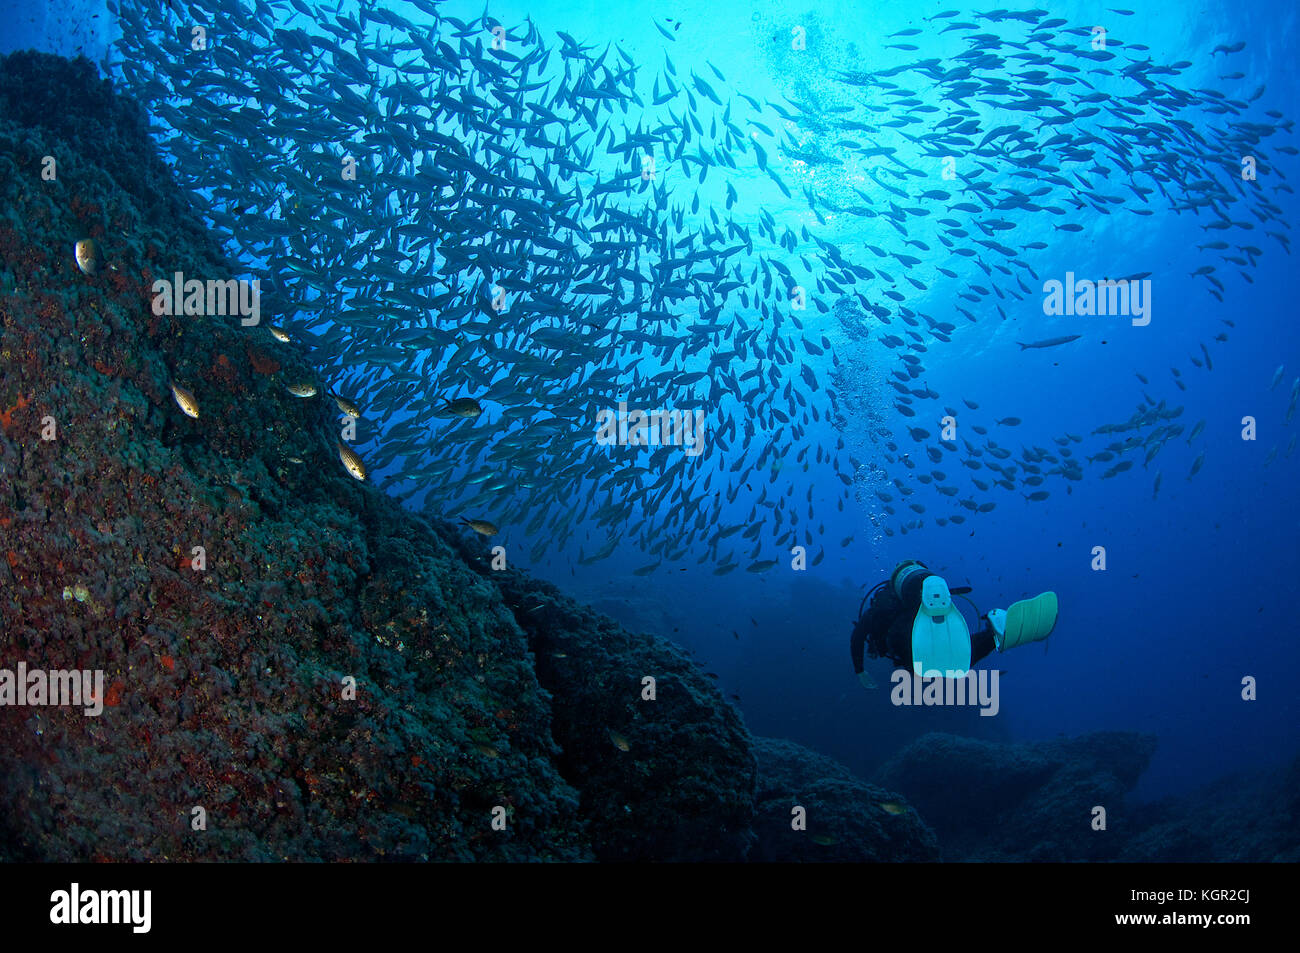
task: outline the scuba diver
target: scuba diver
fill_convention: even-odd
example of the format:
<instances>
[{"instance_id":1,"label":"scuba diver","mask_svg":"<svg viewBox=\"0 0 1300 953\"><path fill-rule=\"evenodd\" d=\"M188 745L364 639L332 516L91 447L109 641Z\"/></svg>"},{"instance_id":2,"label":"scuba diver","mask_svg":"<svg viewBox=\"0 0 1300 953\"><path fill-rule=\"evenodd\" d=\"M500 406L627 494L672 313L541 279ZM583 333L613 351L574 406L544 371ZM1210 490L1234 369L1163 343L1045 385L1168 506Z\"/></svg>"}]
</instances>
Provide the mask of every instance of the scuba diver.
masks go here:
<instances>
[{"instance_id":1,"label":"scuba diver","mask_svg":"<svg viewBox=\"0 0 1300 953\"><path fill-rule=\"evenodd\" d=\"M968 594L970 586L950 590L946 582L918 560L905 560L897 565L888 579L872 588L863 599L851 638L851 654L855 672L862 686L871 690L877 687L863 666L864 645L870 658L888 657L899 667L909 668L918 676L942 675L955 678L964 677L972 666L995 650L1002 651L1049 637L1057 621L1058 601L1055 592L1047 591L1031 599L1016 602L1007 609L993 609L983 617L988 624L972 637L962 613L954 607L952 596Z\"/></svg>"}]
</instances>

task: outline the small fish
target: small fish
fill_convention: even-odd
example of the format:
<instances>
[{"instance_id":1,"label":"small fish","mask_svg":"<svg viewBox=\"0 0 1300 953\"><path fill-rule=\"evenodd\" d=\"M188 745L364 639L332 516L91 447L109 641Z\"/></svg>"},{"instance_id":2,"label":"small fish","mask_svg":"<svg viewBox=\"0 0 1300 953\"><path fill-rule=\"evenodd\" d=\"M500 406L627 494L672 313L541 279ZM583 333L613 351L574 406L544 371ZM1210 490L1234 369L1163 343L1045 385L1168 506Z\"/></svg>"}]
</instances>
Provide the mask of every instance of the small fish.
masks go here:
<instances>
[{"instance_id":1,"label":"small fish","mask_svg":"<svg viewBox=\"0 0 1300 953\"><path fill-rule=\"evenodd\" d=\"M820 846L830 846L837 843L837 838L832 835L824 834L816 834L811 837L812 842Z\"/></svg>"},{"instance_id":2,"label":"small fish","mask_svg":"<svg viewBox=\"0 0 1300 953\"><path fill-rule=\"evenodd\" d=\"M350 400L332 391L331 395L335 401L340 411L347 416L360 419L362 415L358 406Z\"/></svg>"},{"instance_id":3,"label":"small fish","mask_svg":"<svg viewBox=\"0 0 1300 953\"><path fill-rule=\"evenodd\" d=\"M289 335L282 329L274 325L269 325L268 323L267 327L272 336L278 341L282 343L289 343L291 339Z\"/></svg>"},{"instance_id":4,"label":"small fish","mask_svg":"<svg viewBox=\"0 0 1300 953\"><path fill-rule=\"evenodd\" d=\"M76 241L75 246L75 260L80 270L87 275L95 275L101 266L102 262L99 246L93 239L87 238Z\"/></svg>"},{"instance_id":5,"label":"small fish","mask_svg":"<svg viewBox=\"0 0 1300 953\"><path fill-rule=\"evenodd\" d=\"M486 520L462 518L462 522L469 526L473 530L483 536L491 536L496 534L500 531L496 525Z\"/></svg>"},{"instance_id":6,"label":"small fish","mask_svg":"<svg viewBox=\"0 0 1300 953\"><path fill-rule=\"evenodd\" d=\"M880 807L888 813L892 815L900 815L908 812L908 807L897 801L880 802Z\"/></svg>"},{"instance_id":7,"label":"small fish","mask_svg":"<svg viewBox=\"0 0 1300 953\"><path fill-rule=\"evenodd\" d=\"M475 749L481 754L488 758L495 759L499 757L499 751L491 745L485 744L476 744Z\"/></svg>"},{"instance_id":8,"label":"small fish","mask_svg":"<svg viewBox=\"0 0 1300 953\"><path fill-rule=\"evenodd\" d=\"M360 456L354 451L342 443L337 443L340 458L345 467L352 476L358 480L362 481L366 480L366 469Z\"/></svg>"},{"instance_id":9,"label":"small fish","mask_svg":"<svg viewBox=\"0 0 1300 953\"><path fill-rule=\"evenodd\" d=\"M1279 365L1274 374L1269 388L1270 392L1275 389L1285 373L1285 365Z\"/></svg>"},{"instance_id":10,"label":"small fish","mask_svg":"<svg viewBox=\"0 0 1300 953\"><path fill-rule=\"evenodd\" d=\"M315 396L318 392L316 387L309 383L300 383L302 384L286 385L287 391L295 396L303 398L309 398Z\"/></svg>"},{"instance_id":11,"label":"small fish","mask_svg":"<svg viewBox=\"0 0 1300 953\"><path fill-rule=\"evenodd\" d=\"M1008 417L996 421L997 425L1016 426L1021 424L1021 419L1016 417Z\"/></svg>"},{"instance_id":12,"label":"small fish","mask_svg":"<svg viewBox=\"0 0 1300 953\"><path fill-rule=\"evenodd\" d=\"M611 742L621 751L626 752L630 750L630 744L626 738L609 728L608 733Z\"/></svg>"},{"instance_id":13,"label":"small fish","mask_svg":"<svg viewBox=\"0 0 1300 953\"><path fill-rule=\"evenodd\" d=\"M1022 350L1047 348L1062 345L1077 340L1082 336L1077 334L1051 338L1035 342L1026 343L1016 342Z\"/></svg>"},{"instance_id":14,"label":"small fish","mask_svg":"<svg viewBox=\"0 0 1300 953\"><path fill-rule=\"evenodd\" d=\"M468 419L476 418L482 414L482 407L476 399L470 398L459 398L447 402L442 409L444 413L449 413L456 416Z\"/></svg>"},{"instance_id":15,"label":"small fish","mask_svg":"<svg viewBox=\"0 0 1300 953\"><path fill-rule=\"evenodd\" d=\"M191 392L175 384L171 384L171 388L175 401L186 416L196 419L199 417L199 412L197 400Z\"/></svg>"}]
</instances>

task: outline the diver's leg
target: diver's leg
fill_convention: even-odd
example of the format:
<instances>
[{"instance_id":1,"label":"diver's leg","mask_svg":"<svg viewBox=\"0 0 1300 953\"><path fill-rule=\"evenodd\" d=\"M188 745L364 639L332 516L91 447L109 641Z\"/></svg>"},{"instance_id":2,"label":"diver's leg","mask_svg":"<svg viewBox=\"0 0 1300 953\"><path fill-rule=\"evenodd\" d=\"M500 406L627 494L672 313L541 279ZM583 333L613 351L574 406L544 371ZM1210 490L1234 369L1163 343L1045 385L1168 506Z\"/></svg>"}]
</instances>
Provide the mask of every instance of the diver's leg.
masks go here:
<instances>
[{"instance_id":1,"label":"diver's leg","mask_svg":"<svg viewBox=\"0 0 1300 953\"><path fill-rule=\"evenodd\" d=\"M1033 598L1016 602L1006 610L996 609L990 610L986 616L989 626L993 630L996 647L1000 652L1030 642L1046 639L1054 629L1058 614L1058 601L1055 592L1047 591Z\"/></svg>"},{"instance_id":2,"label":"diver's leg","mask_svg":"<svg viewBox=\"0 0 1300 953\"><path fill-rule=\"evenodd\" d=\"M903 667L911 671L912 665L912 630L915 612L901 611L895 616L890 625L887 634L888 655L897 667Z\"/></svg>"},{"instance_id":3,"label":"diver's leg","mask_svg":"<svg viewBox=\"0 0 1300 953\"><path fill-rule=\"evenodd\" d=\"M987 625L971 636L971 665L973 666L994 651L996 646L993 629Z\"/></svg>"}]
</instances>

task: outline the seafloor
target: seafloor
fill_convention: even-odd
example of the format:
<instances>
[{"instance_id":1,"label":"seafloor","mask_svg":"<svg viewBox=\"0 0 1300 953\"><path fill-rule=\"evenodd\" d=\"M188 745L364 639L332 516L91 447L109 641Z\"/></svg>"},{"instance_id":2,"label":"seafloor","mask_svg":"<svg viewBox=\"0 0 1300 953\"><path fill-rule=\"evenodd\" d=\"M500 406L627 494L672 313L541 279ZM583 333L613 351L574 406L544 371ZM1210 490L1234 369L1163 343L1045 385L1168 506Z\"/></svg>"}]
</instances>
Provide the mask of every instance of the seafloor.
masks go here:
<instances>
[{"instance_id":1,"label":"seafloor","mask_svg":"<svg viewBox=\"0 0 1300 953\"><path fill-rule=\"evenodd\" d=\"M995 744L933 733L910 744L870 784L830 759L787 741L751 737L739 714L681 649L660 638L632 633L523 572L490 570L483 545L451 525L426 522L347 474L337 458L333 401L293 397L285 385L311 382L325 390L306 349L224 317L154 315L149 305L153 279L173 275L237 277L158 157L144 118L85 62L23 52L0 60L0 669L103 669L105 712L96 718L70 708L0 707L0 860L132 860L1188 860L1300 860L1300 761L1279 775L1225 783L1180 801L1128 806L1125 799L1149 761L1154 738L1113 732L1042 744ZM74 262L73 243L89 236L102 246L103 267L88 276ZM175 382L193 391L200 417L183 416L170 391ZM1107 831L1093 831L1091 810L1106 805ZM656 700L642 700L642 676L657 678ZM793 808L807 810L807 831L792 830ZM55 157L56 179L42 178L43 157ZM505 829L493 829L493 808L504 808ZM206 567L193 566L193 547L204 547Z\"/></svg>"}]
</instances>

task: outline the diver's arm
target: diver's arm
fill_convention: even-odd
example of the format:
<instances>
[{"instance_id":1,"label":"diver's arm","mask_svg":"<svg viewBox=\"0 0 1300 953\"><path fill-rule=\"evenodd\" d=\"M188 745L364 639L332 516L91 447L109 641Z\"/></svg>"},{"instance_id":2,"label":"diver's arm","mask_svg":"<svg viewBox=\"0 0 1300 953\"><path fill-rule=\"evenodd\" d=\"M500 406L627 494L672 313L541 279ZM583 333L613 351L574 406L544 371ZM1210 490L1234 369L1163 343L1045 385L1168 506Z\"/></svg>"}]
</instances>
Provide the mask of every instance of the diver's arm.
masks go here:
<instances>
[{"instance_id":1,"label":"diver's arm","mask_svg":"<svg viewBox=\"0 0 1300 953\"><path fill-rule=\"evenodd\" d=\"M853 666L855 674L860 675L864 672L864 648L867 637L867 622L871 614L867 613L860 617L852 632L850 648Z\"/></svg>"},{"instance_id":2,"label":"diver's arm","mask_svg":"<svg viewBox=\"0 0 1300 953\"><path fill-rule=\"evenodd\" d=\"M854 670L860 682L865 688L872 689L876 688L876 684L864 667L864 648L874 641L884 619L888 617L888 607L892 604L890 596L881 591L876 597L863 615L859 617L851 637L851 654ZM876 657L878 653L873 646L872 657Z\"/></svg>"},{"instance_id":3,"label":"diver's arm","mask_svg":"<svg viewBox=\"0 0 1300 953\"><path fill-rule=\"evenodd\" d=\"M878 686L864 668L863 653L864 645L867 640L869 613L860 618L854 629L851 639L851 655L855 673L861 685L870 691Z\"/></svg>"}]
</instances>

